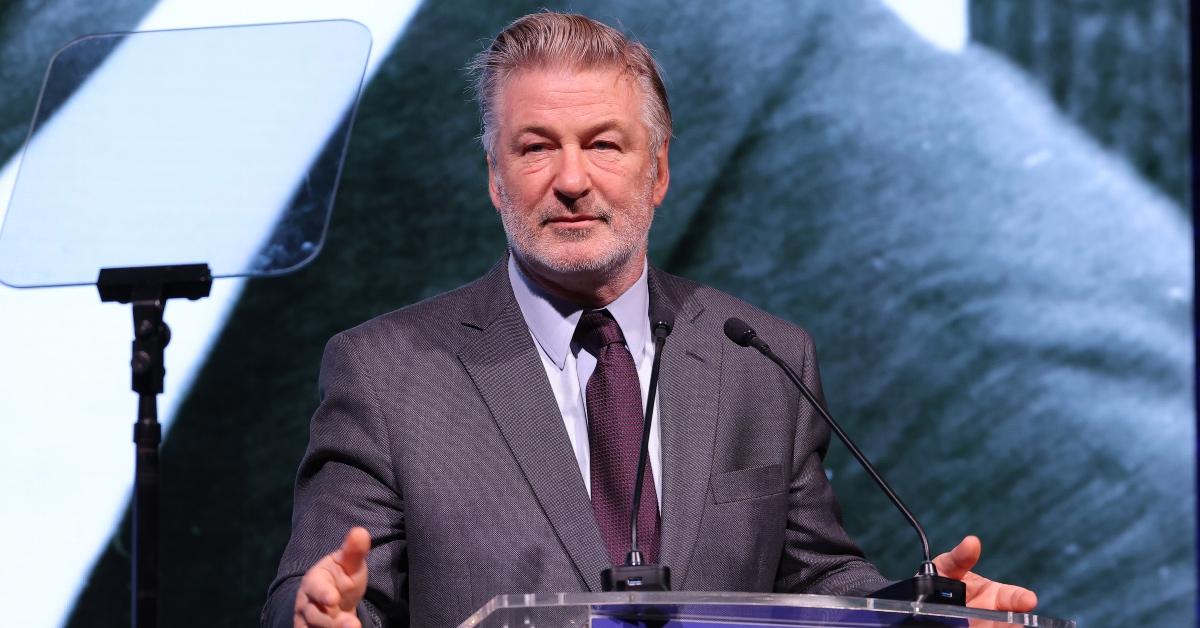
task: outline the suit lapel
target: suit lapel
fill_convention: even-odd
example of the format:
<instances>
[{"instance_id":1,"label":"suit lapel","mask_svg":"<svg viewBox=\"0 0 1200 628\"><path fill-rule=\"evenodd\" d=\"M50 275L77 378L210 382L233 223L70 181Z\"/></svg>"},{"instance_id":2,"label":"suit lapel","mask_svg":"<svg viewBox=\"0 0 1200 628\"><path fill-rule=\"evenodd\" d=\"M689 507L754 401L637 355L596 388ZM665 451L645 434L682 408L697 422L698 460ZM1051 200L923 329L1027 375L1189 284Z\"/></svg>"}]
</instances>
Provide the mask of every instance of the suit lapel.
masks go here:
<instances>
[{"instance_id":1,"label":"suit lapel","mask_svg":"<svg viewBox=\"0 0 1200 628\"><path fill-rule=\"evenodd\" d=\"M652 308L660 303L676 313L674 328L665 345L659 385L659 401L663 466L662 547L660 562L672 569L672 580L676 587L682 586L693 555L708 494L717 421L723 345L711 325L702 326L704 309L690 294L693 284L686 284L652 268L650 278Z\"/></svg>"},{"instance_id":2,"label":"suit lapel","mask_svg":"<svg viewBox=\"0 0 1200 628\"><path fill-rule=\"evenodd\" d=\"M459 352L459 358L474 381L547 518L589 590L600 591L600 572L609 566L608 558L576 460L573 455L560 412L535 345L508 283L504 260L479 282L481 295L480 310L464 319L464 324L480 329L479 337Z\"/></svg>"}]
</instances>

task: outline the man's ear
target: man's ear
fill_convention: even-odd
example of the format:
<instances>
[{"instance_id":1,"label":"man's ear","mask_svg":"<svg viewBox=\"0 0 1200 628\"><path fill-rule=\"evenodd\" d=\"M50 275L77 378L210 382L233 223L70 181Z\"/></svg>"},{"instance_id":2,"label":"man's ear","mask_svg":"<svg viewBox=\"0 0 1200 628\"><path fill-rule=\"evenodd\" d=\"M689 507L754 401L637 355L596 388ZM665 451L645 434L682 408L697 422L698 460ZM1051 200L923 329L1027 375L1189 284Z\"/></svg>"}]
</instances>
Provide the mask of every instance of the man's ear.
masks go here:
<instances>
[{"instance_id":1,"label":"man's ear","mask_svg":"<svg viewBox=\"0 0 1200 628\"><path fill-rule=\"evenodd\" d=\"M669 145L670 137L663 139L662 143L652 158L656 160L657 169L655 178L652 189L652 198L653 204L656 208L662 203L668 189L670 177L669 168Z\"/></svg>"},{"instance_id":2,"label":"man's ear","mask_svg":"<svg viewBox=\"0 0 1200 628\"><path fill-rule=\"evenodd\" d=\"M485 151L485 159L487 164L488 176L488 184L489 194L495 208L499 210L501 206L500 199L500 191L498 181L499 173L493 157L490 152Z\"/></svg>"}]
</instances>

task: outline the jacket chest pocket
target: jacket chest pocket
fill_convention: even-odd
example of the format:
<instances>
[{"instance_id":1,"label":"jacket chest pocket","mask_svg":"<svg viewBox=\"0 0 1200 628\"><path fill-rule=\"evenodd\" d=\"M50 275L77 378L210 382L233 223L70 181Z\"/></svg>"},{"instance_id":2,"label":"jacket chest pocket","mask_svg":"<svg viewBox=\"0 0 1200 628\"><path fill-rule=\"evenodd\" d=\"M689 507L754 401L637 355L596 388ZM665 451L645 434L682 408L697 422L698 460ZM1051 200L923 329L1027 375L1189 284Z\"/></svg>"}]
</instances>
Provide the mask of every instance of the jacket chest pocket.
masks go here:
<instances>
[{"instance_id":1,"label":"jacket chest pocket","mask_svg":"<svg viewBox=\"0 0 1200 628\"><path fill-rule=\"evenodd\" d=\"M713 503L720 504L783 493L787 488L782 464L772 464L763 466L718 473L711 476Z\"/></svg>"}]
</instances>

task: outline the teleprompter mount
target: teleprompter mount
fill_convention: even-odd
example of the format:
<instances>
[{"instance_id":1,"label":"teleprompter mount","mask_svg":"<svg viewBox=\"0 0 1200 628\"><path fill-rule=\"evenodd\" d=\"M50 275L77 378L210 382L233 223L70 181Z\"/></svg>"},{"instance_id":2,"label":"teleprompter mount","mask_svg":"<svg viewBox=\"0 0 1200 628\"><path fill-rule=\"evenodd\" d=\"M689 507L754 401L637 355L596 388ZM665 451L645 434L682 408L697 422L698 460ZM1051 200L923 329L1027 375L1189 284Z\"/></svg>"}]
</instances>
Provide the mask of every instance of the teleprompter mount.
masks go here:
<instances>
[{"instance_id":1,"label":"teleprompter mount","mask_svg":"<svg viewBox=\"0 0 1200 628\"><path fill-rule=\"evenodd\" d=\"M111 268L101 269L96 283L102 302L130 303L132 307L134 335L131 360L132 388L139 396L137 416L133 436L136 454L133 511L132 610L134 628L157 625L158 592L159 484L159 448L162 438L157 413L157 395L162 393L165 375L164 355L171 333L163 318L166 302L172 298L200 299L211 294L212 274L207 264L182 265Z\"/></svg>"}]
</instances>

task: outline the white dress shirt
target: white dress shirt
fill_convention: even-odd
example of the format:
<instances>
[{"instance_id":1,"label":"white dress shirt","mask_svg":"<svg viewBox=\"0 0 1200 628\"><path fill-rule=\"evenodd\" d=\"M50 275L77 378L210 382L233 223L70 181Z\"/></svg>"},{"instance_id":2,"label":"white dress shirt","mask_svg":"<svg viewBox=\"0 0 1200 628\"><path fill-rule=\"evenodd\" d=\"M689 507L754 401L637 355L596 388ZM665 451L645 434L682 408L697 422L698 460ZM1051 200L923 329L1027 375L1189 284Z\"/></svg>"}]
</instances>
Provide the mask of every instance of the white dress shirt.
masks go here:
<instances>
[{"instance_id":1,"label":"white dress shirt","mask_svg":"<svg viewBox=\"0 0 1200 628\"><path fill-rule=\"evenodd\" d=\"M556 400L585 485L590 496L590 454L584 393L587 382L596 367L596 357L571 340L584 309L548 294L527 277L510 253L508 264L508 274L516 299L535 342ZM649 296L645 264L641 276L632 286L606 307L620 327L638 371L644 409L654 351L649 319ZM649 458L660 510L662 505L661 452L657 397L649 440Z\"/></svg>"}]
</instances>

